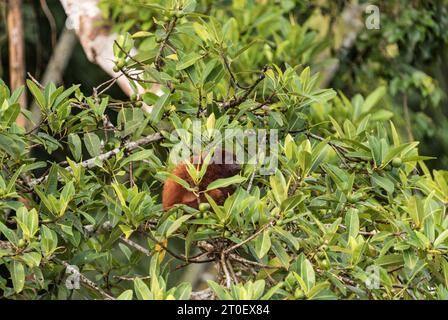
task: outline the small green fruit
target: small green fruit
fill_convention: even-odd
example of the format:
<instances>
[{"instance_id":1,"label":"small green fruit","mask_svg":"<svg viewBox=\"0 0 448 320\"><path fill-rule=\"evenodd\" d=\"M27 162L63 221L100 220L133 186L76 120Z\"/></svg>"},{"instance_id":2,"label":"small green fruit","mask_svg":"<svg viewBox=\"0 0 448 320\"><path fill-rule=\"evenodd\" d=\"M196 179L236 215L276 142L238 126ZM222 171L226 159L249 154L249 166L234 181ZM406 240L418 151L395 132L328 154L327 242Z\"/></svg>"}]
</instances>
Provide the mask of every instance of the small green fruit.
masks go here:
<instances>
[{"instance_id":1,"label":"small green fruit","mask_svg":"<svg viewBox=\"0 0 448 320\"><path fill-rule=\"evenodd\" d=\"M199 208L199 209L201 212L205 212L209 210L210 208L210 204L208 203L200 203Z\"/></svg>"},{"instance_id":2,"label":"small green fruit","mask_svg":"<svg viewBox=\"0 0 448 320\"><path fill-rule=\"evenodd\" d=\"M116 63L117 68L121 69L125 66L125 62L124 59L120 59L117 63L117 65Z\"/></svg>"},{"instance_id":3,"label":"small green fruit","mask_svg":"<svg viewBox=\"0 0 448 320\"><path fill-rule=\"evenodd\" d=\"M328 269L330 266L329 261L326 259L324 259L320 261L320 266L324 269Z\"/></svg>"},{"instance_id":4,"label":"small green fruit","mask_svg":"<svg viewBox=\"0 0 448 320\"><path fill-rule=\"evenodd\" d=\"M286 218L292 218L294 215L294 211L293 210L289 210L286 214Z\"/></svg>"},{"instance_id":5,"label":"small green fruit","mask_svg":"<svg viewBox=\"0 0 448 320\"><path fill-rule=\"evenodd\" d=\"M305 296L304 291L299 288L298 287L295 291L294 295L296 299L303 299Z\"/></svg>"},{"instance_id":6,"label":"small green fruit","mask_svg":"<svg viewBox=\"0 0 448 320\"><path fill-rule=\"evenodd\" d=\"M18 247L20 248L24 248L26 245L26 243L24 239L20 239L18 242Z\"/></svg>"},{"instance_id":7,"label":"small green fruit","mask_svg":"<svg viewBox=\"0 0 448 320\"><path fill-rule=\"evenodd\" d=\"M402 163L402 159L400 158L394 158L392 161L392 165L394 168L398 168L401 167Z\"/></svg>"},{"instance_id":8,"label":"small green fruit","mask_svg":"<svg viewBox=\"0 0 448 320\"><path fill-rule=\"evenodd\" d=\"M224 233L224 237L226 238L230 238L232 235L230 231L226 230Z\"/></svg>"}]
</instances>

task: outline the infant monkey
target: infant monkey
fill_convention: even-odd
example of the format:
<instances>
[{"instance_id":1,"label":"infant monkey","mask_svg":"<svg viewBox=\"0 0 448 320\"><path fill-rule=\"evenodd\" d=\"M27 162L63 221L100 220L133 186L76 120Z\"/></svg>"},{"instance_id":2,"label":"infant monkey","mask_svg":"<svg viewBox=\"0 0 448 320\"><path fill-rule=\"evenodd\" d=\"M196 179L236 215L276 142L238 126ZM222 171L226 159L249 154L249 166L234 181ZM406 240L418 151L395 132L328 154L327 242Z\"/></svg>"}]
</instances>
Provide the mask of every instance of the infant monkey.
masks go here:
<instances>
[{"instance_id":1,"label":"infant monkey","mask_svg":"<svg viewBox=\"0 0 448 320\"><path fill-rule=\"evenodd\" d=\"M210 183L216 180L231 177L235 175L241 170L241 166L236 163L235 156L232 152L217 148L214 153L210 161L206 171L199 185L199 191L204 191ZM184 204L193 208L198 209L200 203L207 203L207 200L203 192L198 196L183 187L172 179L168 178L165 182L162 195L163 209L167 211L177 204ZM222 205L227 197L229 197L236 189L232 186L212 190L206 193L218 204ZM185 163L181 163L174 169L172 173L185 181L192 187L194 186L193 182L187 170ZM191 162L200 169L201 164L209 152L205 152L199 156L197 155L192 157Z\"/></svg>"}]
</instances>

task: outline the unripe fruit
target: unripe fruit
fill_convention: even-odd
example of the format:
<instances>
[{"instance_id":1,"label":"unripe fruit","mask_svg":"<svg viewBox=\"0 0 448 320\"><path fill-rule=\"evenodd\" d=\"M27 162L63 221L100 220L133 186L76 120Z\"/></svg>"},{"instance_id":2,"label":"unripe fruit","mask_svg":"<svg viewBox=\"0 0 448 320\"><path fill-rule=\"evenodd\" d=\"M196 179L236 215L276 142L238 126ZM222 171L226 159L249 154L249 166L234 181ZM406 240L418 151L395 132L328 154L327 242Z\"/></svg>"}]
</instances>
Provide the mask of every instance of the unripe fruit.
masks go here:
<instances>
[{"instance_id":1,"label":"unripe fruit","mask_svg":"<svg viewBox=\"0 0 448 320\"><path fill-rule=\"evenodd\" d=\"M199 209L201 212L205 212L209 210L210 208L210 204L208 203L200 203L199 208Z\"/></svg>"},{"instance_id":2,"label":"unripe fruit","mask_svg":"<svg viewBox=\"0 0 448 320\"><path fill-rule=\"evenodd\" d=\"M224 232L224 237L229 238L232 236L231 232L227 230L227 231Z\"/></svg>"},{"instance_id":3,"label":"unripe fruit","mask_svg":"<svg viewBox=\"0 0 448 320\"><path fill-rule=\"evenodd\" d=\"M324 269L328 269L330 266L329 261L326 259L324 259L320 261L320 266Z\"/></svg>"},{"instance_id":4,"label":"unripe fruit","mask_svg":"<svg viewBox=\"0 0 448 320\"><path fill-rule=\"evenodd\" d=\"M116 66L114 66L113 69L114 72L117 73L121 70Z\"/></svg>"},{"instance_id":5,"label":"unripe fruit","mask_svg":"<svg viewBox=\"0 0 448 320\"><path fill-rule=\"evenodd\" d=\"M294 211L293 210L289 210L286 214L286 218L292 218L294 215Z\"/></svg>"},{"instance_id":6,"label":"unripe fruit","mask_svg":"<svg viewBox=\"0 0 448 320\"><path fill-rule=\"evenodd\" d=\"M298 287L295 291L294 295L296 299L303 299L305 296L304 291L299 288Z\"/></svg>"},{"instance_id":7,"label":"unripe fruit","mask_svg":"<svg viewBox=\"0 0 448 320\"><path fill-rule=\"evenodd\" d=\"M20 239L18 242L18 247L21 248L25 247L26 245L26 243L24 239Z\"/></svg>"},{"instance_id":8,"label":"unripe fruit","mask_svg":"<svg viewBox=\"0 0 448 320\"><path fill-rule=\"evenodd\" d=\"M398 168L401 167L402 163L402 159L400 158L394 158L392 161L392 165L394 168Z\"/></svg>"},{"instance_id":9,"label":"unripe fruit","mask_svg":"<svg viewBox=\"0 0 448 320\"><path fill-rule=\"evenodd\" d=\"M140 108L144 105L143 104L141 101L137 101L136 103L135 101L135 107Z\"/></svg>"},{"instance_id":10,"label":"unripe fruit","mask_svg":"<svg viewBox=\"0 0 448 320\"><path fill-rule=\"evenodd\" d=\"M132 102L133 101L137 101L138 97L137 94L133 93L135 94L132 94L130 98Z\"/></svg>"},{"instance_id":11,"label":"unripe fruit","mask_svg":"<svg viewBox=\"0 0 448 320\"><path fill-rule=\"evenodd\" d=\"M119 61L118 59L117 65L116 63L117 68L121 69L125 66L125 62L124 59L120 59Z\"/></svg>"}]
</instances>

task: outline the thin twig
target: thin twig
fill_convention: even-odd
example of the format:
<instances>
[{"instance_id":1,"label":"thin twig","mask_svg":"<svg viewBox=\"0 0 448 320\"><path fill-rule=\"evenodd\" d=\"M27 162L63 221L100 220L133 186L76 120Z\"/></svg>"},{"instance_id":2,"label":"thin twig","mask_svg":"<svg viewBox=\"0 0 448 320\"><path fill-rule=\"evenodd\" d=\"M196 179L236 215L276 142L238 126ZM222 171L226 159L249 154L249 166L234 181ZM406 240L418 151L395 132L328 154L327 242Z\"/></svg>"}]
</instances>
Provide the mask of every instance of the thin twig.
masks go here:
<instances>
[{"instance_id":1,"label":"thin twig","mask_svg":"<svg viewBox=\"0 0 448 320\"><path fill-rule=\"evenodd\" d=\"M262 73L259 77L254 83L254 84L247 88L243 95L238 98L233 99L227 102L224 102L221 106L222 109L227 109L234 108L238 106L248 99L248 97L258 85L259 83L265 79L266 75L265 73L268 69L267 65L265 68L264 66Z\"/></svg>"},{"instance_id":2,"label":"thin twig","mask_svg":"<svg viewBox=\"0 0 448 320\"><path fill-rule=\"evenodd\" d=\"M282 269L282 267L276 266L271 266L256 262L256 261L247 260L247 259L241 257L241 256L234 254L230 254L229 257L230 259L245 265L249 265L258 267L262 268L271 269Z\"/></svg>"},{"instance_id":3,"label":"thin twig","mask_svg":"<svg viewBox=\"0 0 448 320\"><path fill-rule=\"evenodd\" d=\"M77 164L79 166L86 168L92 168L96 166L98 161L104 161L111 158L117 154L123 149L127 152L131 152L144 145L146 145L163 139L163 136L159 133L154 133L135 141L128 142L124 145L102 154L96 157L89 159ZM48 175L45 175L37 179L31 180L30 185L31 187L45 181L48 177ZM64 169L69 172L73 172L72 171L71 167L65 167Z\"/></svg>"},{"instance_id":4,"label":"thin twig","mask_svg":"<svg viewBox=\"0 0 448 320\"><path fill-rule=\"evenodd\" d=\"M62 264L73 273L76 273L79 277L80 281L84 284L98 292L107 300L116 300L115 298L106 292L95 283L89 279L84 275L71 266L70 264L65 261L61 260L57 258L52 259L58 263Z\"/></svg>"},{"instance_id":5,"label":"thin twig","mask_svg":"<svg viewBox=\"0 0 448 320\"><path fill-rule=\"evenodd\" d=\"M232 280L226 264L225 253L226 252L222 251L220 259L221 268L223 269L225 275L225 279L226 287L229 288L231 287L231 284Z\"/></svg>"},{"instance_id":6,"label":"thin twig","mask_svg":"<svg viewBox=\"0 0 448 320\"><path fill-rule=\"evenodd\" d=\"M260 234L268 228L273 226L275 222L273 221L270 222L266 224L257 231L254 234L243 241L228 248L223 251L226 254L244 245L254 239Z\"/></svg>"},{"instance_id":7,"label":"thin twig","mask_svg":"<svg viewBox=\"0 0 448 320\"><path fill-rule=\"evenodd\" d=\"M154 64L157 71L161 71L162 67L162 55L163 51L167 45L167 44L172 33L176 25L178 17L174 16L172 20L169 22L168 27L166 31L166 35L162 42L156 57L155 60Z\"/></svg>"},{"instance_id":8,"label":"thin twig","mask_svg":"<svg viewBox=\"0 0 448 320\"><path fill-rule=\"evenodd\" d=\"M123 242L134 248L138 251L139 251L149 257L151 256L151 252L137 243L123 236L122 236L118 239Z\"/></svg>"},{"instance_id":9,"label":"thin twig","mask_svg":"<svg viewBox=\"0 0 448 320\"><path fill-rule=\"evenodd\" d=\"M214 294L212 290L209 288L206 289L201 291L193 292L191 294L190 299L193 300L211 300L214 298Z\"/></svg>"},{"instance_id":10,"label":"thin twig","mask_svg":"<svg viewBox=\"0 0 448 320\"><path fill-rule=\"evenodd\" d=\"M51 31L51 40L52 48L54 49L56 45L57 37L57 31L56 22L54 17L52 13L47 4L46 0L40 0L40 4L43 11L49 23Z\"/></svg>"}]
</instances>

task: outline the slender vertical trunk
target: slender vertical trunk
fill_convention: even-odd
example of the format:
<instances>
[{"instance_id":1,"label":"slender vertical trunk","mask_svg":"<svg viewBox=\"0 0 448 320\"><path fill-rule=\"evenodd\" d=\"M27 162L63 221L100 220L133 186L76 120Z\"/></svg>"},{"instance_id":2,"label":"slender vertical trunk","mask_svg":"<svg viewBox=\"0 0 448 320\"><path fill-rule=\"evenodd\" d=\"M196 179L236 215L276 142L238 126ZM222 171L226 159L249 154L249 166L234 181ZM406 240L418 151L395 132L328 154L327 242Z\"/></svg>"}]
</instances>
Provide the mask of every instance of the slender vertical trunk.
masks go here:
<instances>
[{"instance_id":1,"label":"slender vertical trunk","mask_svg":"<svg viewBox=\"0 0 448 320\"><path fill-rule=\"evenodd\" d=\"M9 0L8 4L7 27L8 33L10 80L10 89L13 91L20 87L25 85L26 70L25 72L24 36L21 5L22 7L22 0ZM27 103L25 94L23 94L20 99L20 104L22 108L25 108ZM18 124L23 127L25 126L26 120L21 114L17 120Z\"/></svg>"}]
</instances>

